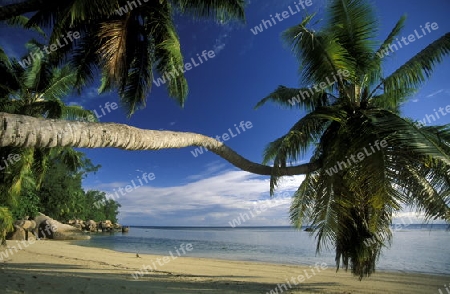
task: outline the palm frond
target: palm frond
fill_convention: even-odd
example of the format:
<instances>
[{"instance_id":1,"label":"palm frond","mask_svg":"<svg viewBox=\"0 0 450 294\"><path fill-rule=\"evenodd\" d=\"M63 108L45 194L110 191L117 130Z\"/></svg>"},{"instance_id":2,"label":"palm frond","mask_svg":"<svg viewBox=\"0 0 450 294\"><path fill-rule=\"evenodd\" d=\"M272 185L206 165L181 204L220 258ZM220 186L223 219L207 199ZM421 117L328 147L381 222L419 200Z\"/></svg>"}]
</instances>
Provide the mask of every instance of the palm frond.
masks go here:
<instances>
[{"instance_id":1,"label":"palm frond","mask_svg":"<svg viewBox=\"0 0 450 294\"><path fill-rule=\"evenodd\" d=\"M409 192L407 196L411 196L414 195L414 197L408 197L408 205L418 212L423 212L426 219L446 219L450 211L450 190L445 178L434 169L426 171L422 168L417 168L417 165L410 165L405 166L405 167L409 176L408 180L402 188L407 188L404 190ZM444 172L446 177L450 170L450 166L446 164Z\"/></svg>"},{"instance_id":2,"label":"palm frond","mask_svg":"<svg viewBox=\"0 0 450 294\"><path fill-rule=\"evenodd\" d=\"M397 103L399 103L406 100L406 96L401 95L405 92L400 89L416 89L428 79L432 75L434 67L438 64L442 62L444 57L450 53L450 33L448 33L443 36L429 45L424 49L409 60L403 65L395 71L383 81L384 88L384 92L389 96Z\"/></svg>"},{"instance_id":3,"label":"palm frond","mask_svg":"<svg viewBox=\"0 0 450 294\"><path fill-rule=\"evenodd\" d=\"M62 112L60 118L66 120L77 120L93 122L97 122L99 121L97 117L92 111L85 109L84 109L80 106L72 105L74 106L64 106L62 110Z\"/></svg>"},{"instance_id":4,"label":"palm frond","mask_svg":"<svg viewBox=\"0 0 450 294\"><path fill-rule=\"evenodd\" d=\"M78 170L83 164L83 153L75 150L76 149L70 148L63 148L60 150L58 150L58 157L70 170L74 172Z\"/></svg>"},{"instance_id":5,"label":"palm frond","mask_svg":"<svg viewBox=\"0 0 450 294\"><path fill-rule=\"evenodd\" d=\"M339 42L336 36L328 32L316 32L306 27L313 20L314 15L309 15L298 25L290 28L282 33L282 37L285 43L291 47L294 54L298 59L300 63L299 72L301 75L301 84L317 84L324 81L341 71L348 70L350 74L350 78L354 76L355 68L355 61L346 50ZM341 81L340 88L343 88Z\"/></svg>"},{"instance_id":6,"label":"palm frond","mask_svg":"<svg viewBox=\"0 0 450 294\"><path fill-rule=\"evenodd\" d=\"M6 20L37 10L47 3L49 2L45 0L26 0L28 1L23 1L19 3L14 3L3 6L0 6L0 20Z\"/></svg>"},{"instance_id":7,"label":"palm frond","mask_svg":"<svg viewBox=\"0 0 450 294\"><path fill-rule=\"evenodd\" d=\"M405 88L401 88L396 91L393 96L391 91L391 93L383 93L379 95L372 96L368 101L370 105L375 107L384 109L400 114L400 109L402 105L408 98L413 96L417 92L416 88L411 89Z\"/></svg>"},{"instance_id":8,"label":"palm frond","mask_svg":"<svg viewBox=\"0 0 450 294\"><path fill-rule=\"evenodd\" d=\"M50 81L48 86L44 89L41 95L47 99L62 99L73 90L76 80L76 74L70 66L65 66L61 68L55 68L53 71L53 75Z\"/></svg>"},{"instance_id":9,"label":"palm frond","mask_svg":"<svg viewBox=\"0 0 450 294\"><path fill-rule=\"evenodd\" d=\"M355 62L358 70L356 74L359 77L366 74L367 70L371 68L372 64L369 57L372 54L375 43L373 39L376 35L378 25L376 16L374 15L373 6L364 0L333 0L329 10L330 17L329 22L330 26L328 30L331 35L332 32L339 43L352 58Z\"/></svg>"},{"instance_id":10,"label":"palm frond","mask_svg":"<svg viewBox=\"0 0 450 294\"><path fill-rule=\"evenodd\" d=\"M47 36L43 30L38 26L37 25L27 26L29 19L30 18L21 15L19 16L15 16L7 20L6 21L6 22L9 26L23 28L30 28L35 31L39 34L44 37L48 37Z\"/></svg>"},{"instance_id":11,"label":"palm frond","mask_svg":"<svg viewBox=\"0 0 450 294\"><path fill-rule=\"evenodd\" d=\"M123 107L128 110L129 117L137 109L145 107L147 95L151 91L153 79L153 64L154 66L153 54L154 50L149 38L139 38L138 35L134 44L134 49L131 54L133 59L131 63L126 82L119 91Z\"/></svg>"},{"instance_id":12,"label":"palm frond","mask_svg":"<svg viewBox=\"0 0 450 294\"><path fill-rule=\"evenodd\" d=\"M309 173L311 174L307 174L305 178L295 193L292 200L290 208L290 218L291 222L295 227L300 229L304 222L309 222L312 218L311 212L315 202L321 192L320 188L318 184L318 175L314 173Z\"/></svg>"},{"instance_id":13,"label":"palm frond","mask_svg":"<svg viewBox=\"0 0 450 294\"><path fill-rule=\"evenodd\" d=\"M390 112L382 110L365 111L365 113L371 118L371 124L377 128L379 135L387 139L390 146L396 146L402 150L403 150L404 156L411 156L411 158L425 158L429 157L441 161L446 164L450 164L450 147L443 144L437 144L429 132L427 132L410 121L401 118Z\"/></svg>"},{"instance_id":14,"label":"palm frond","mask_svg":"<svg viewBox=\"0 0 450 294\"><path fill-rule=\"evenodd\" d=\"M10 61L9 58L4 51L3 48L0 47L0 64L9 65L10 65Z\"/></svg>"},{"instance_id":15,"label":"palm frond","mask_svg":"<svg viewBox=\"0 0 450 294\"><path fill-rule=\"evenodd\" d=\"M127 48L128 26L132 20L128 17L123 18L102 23L98 36L101 41L101 46L97 51L102 61L104 78L108 80L112 84L117 86L123 80L127 79Z\"/></svg>"},{"instance_id":16,"label":"palm frond","mask_svg":"<svg viewBox=\"0 0 450 294\"><path fill-rule=\"evenodd\" d=\"M174 4L172 5L182 13L191 15L197 18L202 18L204 17L211 18L211 17L222 23L235 19L241 21L245 21L245 16L244 12L245 0L214 1L216 0L171 0L170 2Z\"/></svg>"},{"instance_id":17,"label":"palm frond","mask_svg":"<svg viewBox=\"0 0 450 294\"><path fill-rule=\"evenodd\" d=\"M28 115L38 117L43 117L55 119L60 118L62 113L62 109L64 106L61 101L57 100L40 100L30 103L26 103L22 106L20 108L18 112L21 113L25 113Z\"/></svg>"},{"instance_id":18,"label":"palm frond","mask_svg":"<svg viewBox=\"0 0 450 294\"><path fill-rule=\"evenodd\" d=\"M75 69L76 75L76 82L74 86L77 89L78 93L81 93L81 89L85 86L93 82L96 71L97 66L96 65L100 63L100 59L97 53L97 49L100 46L96 39L92 37L93 31L91 33L81 37L81 38L78 42L78 46L74 50L69 62L70 66ZM108 80L107 75L103 75L101 79ZM103 90L99 90L99 92L103 92Z\"/></svg>"},{"instance_id":19,"label":"palm frond","mask_svg":"<svg viewBox=\"0 0 450 294\"><path fill-rule=\"evenodd\" d=\"M384 49L388 46L393 43L394 39L395 38L399 35L404 27L406 19L407 19L406 15L403 15L396 24L387 37L376 52L375 51L376 56L379 56L383 50Z\"/></svg>"},{"instance_id":20,"label":"palm frond","mask_svg":"<svg viewBox=\"0 0 450 294\"><path fill-rule=\"evenodd\" d=\"M188 93L188 89L187 82L184 76L180 71L180 68L184 66L183 57L180 50L179 38L172 19L170 16L172 15L171 8L168 4L159 11L155 11L151 20L149 19L148 24L151 29L150 33L153 37L155 41L155 45L156 69L159 75L169 80L166 85L169 92L169 96L173 98L182 106L183 106Z\"/></svg>"},{"instance_id":21,"label":"palm frond","mask_svg":"<svg viewBox=\"0 0 450 294\"><path fill-rule=\"evenodd\" d=\"M273 160L273 172L270 179L270 194L273 195L273 194L278 182L279 176L278 172L280 168L286 167L289 161L296 161L304 155L308 149L310 145L319 141L321 135L331 122L342 122L345 118L346 114L337 107L321 107L323 108L318 108L313 112L308 114L297 122L289 131L286 135L268 144L264 151L263 163L266 164Z\"/></svg>"},{"instance_id":22,"label":"palm frond","mask_svg":"<svg viewBox=\"0 0 450 294\"><path fill-rule=\"evenodd\" d=\"M303 108L310 111L318 107L326 106L329 102L328 98L328 94L324 90L318 91L312 88L302 88L298 89L294 88L290 88L280 85L277 89L266 97L259 101L255 107L257 109L269 101L274 102L284 107L291 108Z\"/></svg>"},{"instance_id":23,"label":"palm frond","mask_svg":"<svg viewBox=\"0 0 450 294\"><path fill-rule=\"evenodd\" d=\"M70 2L72 6L68 7L67 13L69 20L69 25L72 27L76 26L81 23L91 22L94 20L109 16L115 13L115 10L120 4L118 0L78 0Z\"/></svg>"}]
</instances>

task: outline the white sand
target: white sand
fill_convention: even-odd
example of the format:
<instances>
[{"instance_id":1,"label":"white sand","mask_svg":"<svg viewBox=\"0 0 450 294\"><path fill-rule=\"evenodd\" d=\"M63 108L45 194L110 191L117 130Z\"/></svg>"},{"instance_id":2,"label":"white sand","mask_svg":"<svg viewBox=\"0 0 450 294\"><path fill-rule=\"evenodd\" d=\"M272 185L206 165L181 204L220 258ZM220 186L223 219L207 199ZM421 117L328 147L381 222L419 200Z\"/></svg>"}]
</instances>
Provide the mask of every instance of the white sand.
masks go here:
<instances>
[{"instance_id":1,"label":"white sand","mask_svg":"<svg viewBox=\"0 0 450 294\"><path fill-rule=\"evenodd\" d=\"M279 293L428 293L439 293L438 289L450 283L450 276L442 276L378 272L371 277L360 281L348 272L342 271L336 273L334 268L322 269L319 264L313 273L310 267L237 261L229 261L189 257L165 258L159 256L142 254L137 259L136 254L115 252L110 250L77 246L64 241L41 240L18 251L0 262L1 282L0 293L105 293L109 294L120 293L265 293L277 289ZM145 266L149 269L148 273L137 279L131 275ZM16 241L8 241L8 246L16 245ZM152 265L156 265L156 271L150 271Z\"/></svg>"}]
</instances>

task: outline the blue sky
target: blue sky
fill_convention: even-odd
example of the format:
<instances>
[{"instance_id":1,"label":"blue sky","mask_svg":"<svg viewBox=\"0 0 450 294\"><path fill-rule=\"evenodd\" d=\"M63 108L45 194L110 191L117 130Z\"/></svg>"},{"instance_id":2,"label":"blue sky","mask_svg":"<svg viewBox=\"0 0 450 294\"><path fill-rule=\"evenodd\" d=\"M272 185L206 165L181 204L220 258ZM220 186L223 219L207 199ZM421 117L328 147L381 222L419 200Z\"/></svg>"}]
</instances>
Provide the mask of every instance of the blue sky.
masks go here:
<instances>
[{"instance_id":1,"label":"blue sky","mask_svg":"<svg viewBox=\"0 0 450 294\"><path fill-rule=\"evenodd\" d=\"M298 110L287 110L268 104L257 110L253 109L256 103L280 85L298 87L298 63L289 50L281 41L280 33L301 21L301 14L297 13L256 35L249 30L273 15L294 7L294 1L277 0L263 1L250 0L246 10L247 23L221 26L211 21L193 21L188 17L177 17L177 26L181 40L182 50L186 61L205 51L215 50L215 57L194 68L186 73L190 91L185 108L181 108L167 96L166 88L154 86L147 100L147 107L127 119L124 111L120 109L112 111L101 117L99 121L122 123L148 129L196 132L214 137L228 132L242 121L252 123L252 127L227 141L228 145L249 160L261 163L263 150L266 144L283 135L304 113ZM97 164L103 165L100 171L87 177L83 184L86 189L96 189L111 193L134 182L139 186L117 199L122 206L119 221L125 224L142 225L226 226L236 217L262 203L268 203L273 207L248 221L244 225L288 225L289 198L301 182L304 176L286 177L278 192L278 200L270 200L268 196L269 178L250 174L239 170L214 154L206 153L196 157L191 153L195 148L154 151L128 151L109 148L105 149L81 149ZM450 31L450 22L448 16L450 2L441 0L419 1L400 0L396 1L375 1L380 24L379 41L384 39L401 16L406 13L409 17L402 35L406 37L428 22L436 22L440 28L404 47L388 58L384 70L390 73L430 43ZM450 106L449 58L437 67L433 76L411 100L403 106L403 115L420 120L431 114L440 107ZM118 96L114 93L99 96L94 85L84 91L83 95L67 97L66 103L75 103L99 113L106 103L118 102ZM23 45L27 38L27 34L0 28L0 44L9 55L18 57L24 52ZM307 12L318 12L320 17L326 9L326 0L313 0ZM155 178L140 185L136 181L146 173L153 173ZM450 124L450 115L439 118L434 124ZM306 156L304 162L310 161Z\"/></svg>"}]
</instances>

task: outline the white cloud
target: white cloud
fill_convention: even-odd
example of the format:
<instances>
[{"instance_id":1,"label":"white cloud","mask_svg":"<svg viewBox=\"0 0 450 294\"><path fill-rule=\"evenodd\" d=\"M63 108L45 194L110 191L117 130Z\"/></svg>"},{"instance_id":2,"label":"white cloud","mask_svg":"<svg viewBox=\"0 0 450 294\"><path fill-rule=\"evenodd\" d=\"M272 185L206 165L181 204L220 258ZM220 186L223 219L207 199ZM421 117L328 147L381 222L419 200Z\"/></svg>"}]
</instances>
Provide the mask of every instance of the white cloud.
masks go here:
<instances>
[{"instance_id":1,"label":"white cloud","mask_svg":"<svg viewBox=\"0 0 450 294\"><path fill-rule=\"evenodd\" d=\"M430 94L425 97L427 98L431 98L445 91L443 90L445 89L441 89L437 91Z\"/></svg>"},{"instance_id":2,"label":"white cloud","mask_svg":"<svg viewBox=\"0 0 450 294\"><path fill-rule=\"evenodd\" d=\"M198 180L205 178L219 171L223 171L227 164L220 160L217 160L212 162L205 165L205 169L201 174L191 175L187 177L187 180L191 181Z\"/></svg>"},{"instance_id":3,"label":"white cloud","mask_svg":"<svg viewBox=\"0 0 450 294\"><path fill-rule=\"evenodd\" d=\"M217 56L222 50L224 50L226 46L226 44L227 42L230 37L230 33L234 30L233 29L232 25L228 24L226 25L224 25L222 31L220 35L216 38L215 43L213 47L213 50Z\"/></svg>"},{"instance_id":4,"label":"white cloud","mask_svg":"<svg viewBox=\"0 0 450 294\"><path fill-rule=\"evenodd\" d=\"M404 227L406 227L411 224L422 224L426 223L426 217L424 213L423 212L419 213L416 212L411 210L411 208L407 207L401 211L395 214L393 218L393 224L400 224ZM433 220L428 223L432 224L445 224L444 220L439 219L437 220Z\"/></svg>"},{"instance_id":5,"label":"white cloud","mask_svg":"<svg viewBox=\"0 0 450 294\"><path fill-rule=\"evenodd\" d=\"M223 171L224 165L217 161L205 165L205 172L200 175L188 176L190 182L181 185L168 187L156 187L157 181L151 181L123 195L116 199L122 205L119 216L119 222L129 225L205 226L229 226L233 221L247 215L246 221L240 225L247 226L262 226L289 225L289 209L292 196L304 179L303 175L282 178L273 199L269 195L269 178L234 169ZM413 213L410 208L405 208L394 216L393 223L400 224L422 223L425 215ZM116 182L100 185L94 188L111 193L119 187L123 188L131 182ZM263 206L268 209L258 214L254 213L256 207L259 212Z\"/></svg>"},{"instance_id":6,"label":"white cloud","mask_svg":"<svg viewBox=\"0 0 450 294\"><path fill-rule=\"evenodd\" d=\"M303 179L303 176L286 177L282 182L274 199L269 199L269 182L268 178L237 170L230 170L182 185L170 187L159 187L151 186L153 182L137 188L117 199L122 206L120 210L120 223L136 225L171 225L194 226L228 226L230 221L257 205L266 204L272 207L244 224L246 225L289 225L288 216L290 197L280 197L281 192L287 192L287 195L291 196ZM111 192L123 183L102 184L101 189ZM218 172L223 167L213 162L207 166L206 171Z\"/></svg>"}]
</instances>

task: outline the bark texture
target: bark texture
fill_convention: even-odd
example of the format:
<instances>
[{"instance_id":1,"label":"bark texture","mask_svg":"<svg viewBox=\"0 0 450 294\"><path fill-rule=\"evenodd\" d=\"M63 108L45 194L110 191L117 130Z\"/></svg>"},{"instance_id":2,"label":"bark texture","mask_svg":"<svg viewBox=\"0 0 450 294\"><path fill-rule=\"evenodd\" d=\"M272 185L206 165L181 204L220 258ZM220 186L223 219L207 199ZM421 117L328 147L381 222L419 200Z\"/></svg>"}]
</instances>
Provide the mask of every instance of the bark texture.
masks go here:
<instances>
[{"instance_id":1,"label":"bark texture","mask_svg":"<svg viewBox=\"0 0 450 294\"><path fill-rule=\"evenodd\" d=\"M20 115L9 114L0 112L0 147L12 146L21 147L50 147L64 146L88 148L100 148L111 147L129 150L155 150L175 148L182 148L192 146L201 146L216 154L242 170L261 175L272 175L272 167L252 162L244 158L221 142L209 137L200 134L185 132L162 131L141 129L122 124L108 123L98 123L58 120L51 120ZM278 175L296 175L311 172L319 168L319 163L309 163L296 166L288 167L281 169Z\"/></svg>"}]
</instances>

